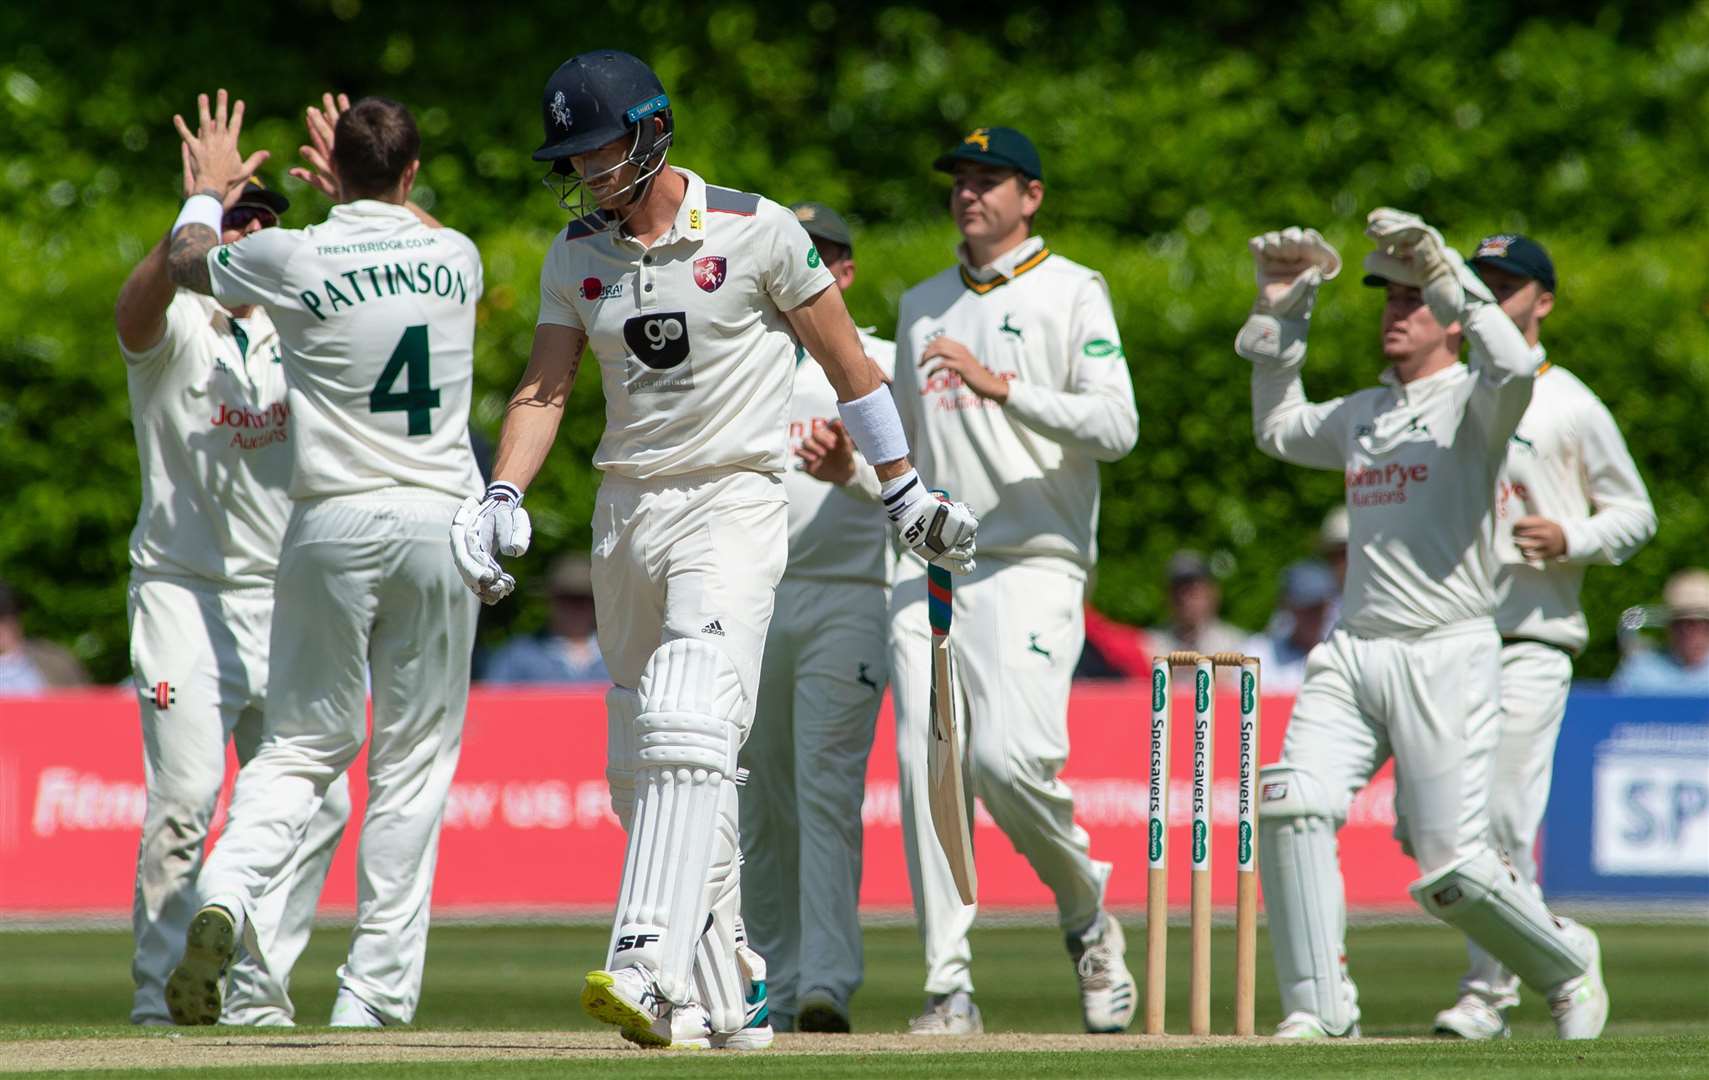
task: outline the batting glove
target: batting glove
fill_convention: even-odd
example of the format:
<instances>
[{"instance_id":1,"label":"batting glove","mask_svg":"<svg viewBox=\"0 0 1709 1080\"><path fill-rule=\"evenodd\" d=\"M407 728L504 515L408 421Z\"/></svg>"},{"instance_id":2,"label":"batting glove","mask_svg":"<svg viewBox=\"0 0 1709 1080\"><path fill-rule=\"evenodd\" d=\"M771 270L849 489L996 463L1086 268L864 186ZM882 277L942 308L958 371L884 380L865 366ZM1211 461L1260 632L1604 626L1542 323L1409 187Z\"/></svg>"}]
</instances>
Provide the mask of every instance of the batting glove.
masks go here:
<instances>
[{"instance_id":1,"label":"batting glove","mask_svg":"<svg viewBox=\"0 0 1709 1080\"><path fill-rule=\"evenodd\" d=\"M495 604L514 591L515 579L500 567L494 553L511 558L526 553L531 537L531 525L527 513L521 506L522 492L504 481L489 485L483 499L468 498L461 504L453 520L450 537L454 562L465 583L487 605Z\"/></svg>"},{"instance_id":2,"label":"batting glove","mask_svg":"<svg viewBox=\"0 0 1709 1080\"><path fill-rule=\"evenodd\" d=\"M915 470L911 469L906 473L887 482L881 488L881 500L892 523L897 529L904 543L929 563L939 565L956 573L969 573L975 568L975 538L978 525L978 518L968 504L949 500L943 493L928 490Z\"/></svg>"},{"instance_id":3,"label":"batting glove","mask_svg":"<svg viewBox=\"0 0 1709 1080\"><path fill-rule=\"evenodd\" d=\"M1308 323L1319 286L1338 275L1342 267L1341 255L1314 229L1295 226L1251 238L1248 248L1253 256L1258 293L1253 310L1236 339L1236 353L1251 361L1295 363L1303 360Z\"/></svg>"}]
</instances>

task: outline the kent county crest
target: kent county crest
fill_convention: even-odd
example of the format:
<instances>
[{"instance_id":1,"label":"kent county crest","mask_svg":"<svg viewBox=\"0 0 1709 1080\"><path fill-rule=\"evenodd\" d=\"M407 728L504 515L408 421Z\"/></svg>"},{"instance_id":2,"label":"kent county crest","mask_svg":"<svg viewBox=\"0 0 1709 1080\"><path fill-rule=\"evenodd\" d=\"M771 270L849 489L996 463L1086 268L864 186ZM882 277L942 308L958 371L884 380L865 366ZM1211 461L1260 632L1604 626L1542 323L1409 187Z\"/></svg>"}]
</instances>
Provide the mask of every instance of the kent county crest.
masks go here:
<instances>
[{"instance_id":1,"label":"kent county crest","mask_svg":"<svg viewBox=\"0 0 1709 1080\"><path fill-rule=\"evenodd\" d=\"M715 292L724 283L727 273L727 259L722 256L709 256L695 259L693 265L694 278L697 286L707 293Z\"/></svg>"},{"instance_id":2,"label":"kent county crest","mask_svg":"<svg viewBox=\"0 0 1709 1080\"><path fill-rule=\"evenodd\" d=\"M556 92L549 106L552 117L555 123L562 128L568 129L571 123L572 115L564 93L560 90Z\"/></svg>"}]
</instances>

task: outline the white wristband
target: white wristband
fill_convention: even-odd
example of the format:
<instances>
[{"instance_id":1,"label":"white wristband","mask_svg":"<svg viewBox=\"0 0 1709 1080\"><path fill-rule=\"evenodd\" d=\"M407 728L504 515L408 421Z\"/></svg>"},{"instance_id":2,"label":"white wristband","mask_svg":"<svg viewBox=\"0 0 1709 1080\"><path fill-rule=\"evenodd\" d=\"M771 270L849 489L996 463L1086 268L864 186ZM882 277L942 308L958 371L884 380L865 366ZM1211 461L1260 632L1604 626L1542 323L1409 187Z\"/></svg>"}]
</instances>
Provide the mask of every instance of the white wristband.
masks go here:
<instances>
[{"instance_id":1,"label":"white wristband","mask_svg":"<svg viewBox=\"0 0 1709 1080\"><path fill-rule=\"evenodd\" d=\"M908 445L895 404L887 387L881 384L876 390L856 400L838 403L839 414L855 445L868 462L876 466L900 460L908 456Z\"/></svg>"},{"instance_id":2,"label":"white wristband","mask_svg":"<svg viewBox=\"0 0 1709 1080\"><path fill-rule=\"evenodd\" d=\"M212 229L217 239L220 234L224 211L221 201L209 195L197 193L186 200L172 230L174 236L183 227L190 224L203 224Z\"/></svg>"}]
</instances>

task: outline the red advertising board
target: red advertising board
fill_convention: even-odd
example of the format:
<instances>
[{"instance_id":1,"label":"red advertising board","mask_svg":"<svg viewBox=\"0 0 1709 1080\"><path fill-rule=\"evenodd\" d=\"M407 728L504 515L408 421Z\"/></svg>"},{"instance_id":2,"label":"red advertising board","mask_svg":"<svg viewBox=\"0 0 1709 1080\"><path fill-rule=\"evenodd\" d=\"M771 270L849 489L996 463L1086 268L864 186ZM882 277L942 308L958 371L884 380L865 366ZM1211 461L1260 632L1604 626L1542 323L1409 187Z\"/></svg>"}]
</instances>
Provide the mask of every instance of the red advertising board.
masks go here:
<instances>
[{"instance_id":1,"label":"red advertising board","mask_svg":"<svg viewBox=\"0 0 1709 1080\"><path fill-rule=\"evenodd\" d=\"M462 756L445 817L433 904L440 914L501 914L506 911L609 911L619 879L624 839L609 810L603 774L605 731L602 694L596 690L477 690L472 694ZM131 692L101 691L32 699L0 699L0 918L86 914L122 917L129 912L137 839L145 805L136 701ZM1077 817L1091 834L1093 856L1114 863L1110 903L1121 908L1144 904L1145 725L1149 712L1149 689L1141 684L1087 683L1077 687L1070 706L1072 755L1064 775L1075 793ZM1392 773L1386 768L1356 802L1340 843L1350 905L1363 908L1410 906L1405 889L1416 872L1392 839ZM874 911L907 909L910 903L899 816L893 723L886 703L868 771L863 905ZM1052 899L1013 847L980 809L975 839L982 904L1006 908L1049 908ZM1219 704L1214 799L1215 903L1231 906L1234 894L1235 704L1231 696ZM1190 812L1190 703L1184 694L1175 702L1171 851L1186 853ZM354 831L341 846L322 903L332 911L354 908ZM1275 760L1292 699L1276 696L1264 700L1261 761ZM1189 878L1184 858L1172 875L1171 900L1185 905ZM364 758L351 770L357 815L365 799ZM230 791L230 776L216 818L216 829Z\"/></svg>"}]
</instances>

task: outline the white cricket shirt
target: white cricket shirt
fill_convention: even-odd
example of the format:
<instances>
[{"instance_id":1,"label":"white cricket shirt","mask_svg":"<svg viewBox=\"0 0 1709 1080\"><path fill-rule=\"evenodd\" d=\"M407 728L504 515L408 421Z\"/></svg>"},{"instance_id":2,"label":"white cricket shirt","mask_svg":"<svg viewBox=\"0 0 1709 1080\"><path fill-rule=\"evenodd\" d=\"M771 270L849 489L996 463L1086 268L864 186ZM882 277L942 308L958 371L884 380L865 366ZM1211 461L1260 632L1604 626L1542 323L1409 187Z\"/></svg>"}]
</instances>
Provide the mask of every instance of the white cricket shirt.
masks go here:
<instances>
[{"instance_id":1,"label":"white cricket shirt","mask_svg":"<svg viewBox=\"0 0 1709 1080\"><path fill-rule=\"evenodd\" d=\"M762 196L709 185L691 171L676 169L687 181L687 192L671 227L647 248L615 227L603 228L597 215L577 220L555 238L542 266L539 322L584 331L601 368L607 423L593 462L597 468L635 479L684 475L712 469L743 468L780 474L788 468L785 435L797 343L784 315L834 283L794 213Z\"/></svg>"},{"instance_id":2,"label":"white cricket shirt","mask_svg":"<svg viewBox=\"0 0 1709 1080\"><path fill-rule=\"evenodd\" d=\"M1588 627L1579 600L1586 565L1597 563L1616 565L1628 559L1654 535L1658 524L1648 492L1612 415L1596 395L1570 371L1544 362L1537 379L1533 398L1507 448L1505 467L1497 486L1496 552L1502 566L1497 579L1497 623L1503 635L1536 639L1577 653L1588 641ZM1519 554L1511 532L1519 518L1535 514L1561 524L1568 542L1565 557L1548 563L1528 562ZM1546 355L1540 345L1533 355L1542 363Z\"/></svg>"},{"instance_id":3,"label":"white cricket shirt","mask_svg":"<svg viewBox=\"0 0 1709 1080\"><path fill-rule=\"evenodd\" d=\"M836 393L820 364L798 347L793 393L790 400L787 441L790 465L782 480L789 500L788 526L789 558L784 577L845 580L881 585L888 584L888 549L892 530L876 497L879 488L872 467L857 455L857 478L846 486L824 483L807 474L795 453L809 432L839 419ZM895 345L857 327L865 353L889 379L894 377Z\"/></svg>"},{"instance_id":4,"label":"white cricket shirt","mask_svg":"<svg viewBox=\"0 0 1709 1080\"><path fill-rule=\"evenodd\" d=\"M325 223L300 230L267 228L210 251L207 263L215 296L230 305L264 304L278 329L289 389L295 467L289 494L296 499L353 494L399 486L426 487L461 499L482 490L468 435L476 306L484 284L476 245L455 229L426 227L407 207L376 200L360 200L334 207Z\"/></svg>"},{"instance_id":5,"label":"white cricket shirt","mask_svg":"<svg viewBox=\"0 0 1709 1080\"><path fill-rule=\"evenodd\" d=\"M1408 637L1458 622L1492 617L1495 609L1494 490L1507 446L1531 397L1536 361L1518 328L1493 304L1482 304L1465 320L1472 365L1457 363L1432 375L1402 385L1386 370L1380 386L1322 403L1307 402L1299 374L1301 363L1254 363L1251 387L1255 433L1260 449L1274 457L1308 467L1343 470L1349 518L1349 563L1340 626L1367 637Z\"/></svg>"},{"instance_id":6,"label":"white cricket shirt","mask_svg":"<svg viewBox=\"0 0 1709 1080\"><path fill-rule=\"evenodd\" d=\"M961 265L935 275L906 292L900 302L894 392L915 465L926 482L971 505L979 517L979 553L1008 558L1053 556L1086 571L1095 563L1099 499L1098 462L1118 460L1134 447L1139 420L1130 376L1104 278L1096 272L1049 251L1042 239L1033 236L986 267L973 267L960 247ZM978 397L950 372L931 375L917 363L928 342L942 334L965 345L982 364L1009 382L1010 397L1004 405Z\"/></svg>"},{"instance_id":7,"label":"white cricket shirt","mask_svg":"<svg viewBox=\"0 0 1709 1080\"><path fill-rule=\"evenodd\" d=\"M140 463L141 503L128 550L132 567L143 574L195 579L221 587L268 587L273 583L289 507L292 432L277 334L263 309L237 321L213 299L180 288L167 308L165 333L156 345L136 353L119 344L126 363L131 414Z\"/></svg>"}]
</instances>

